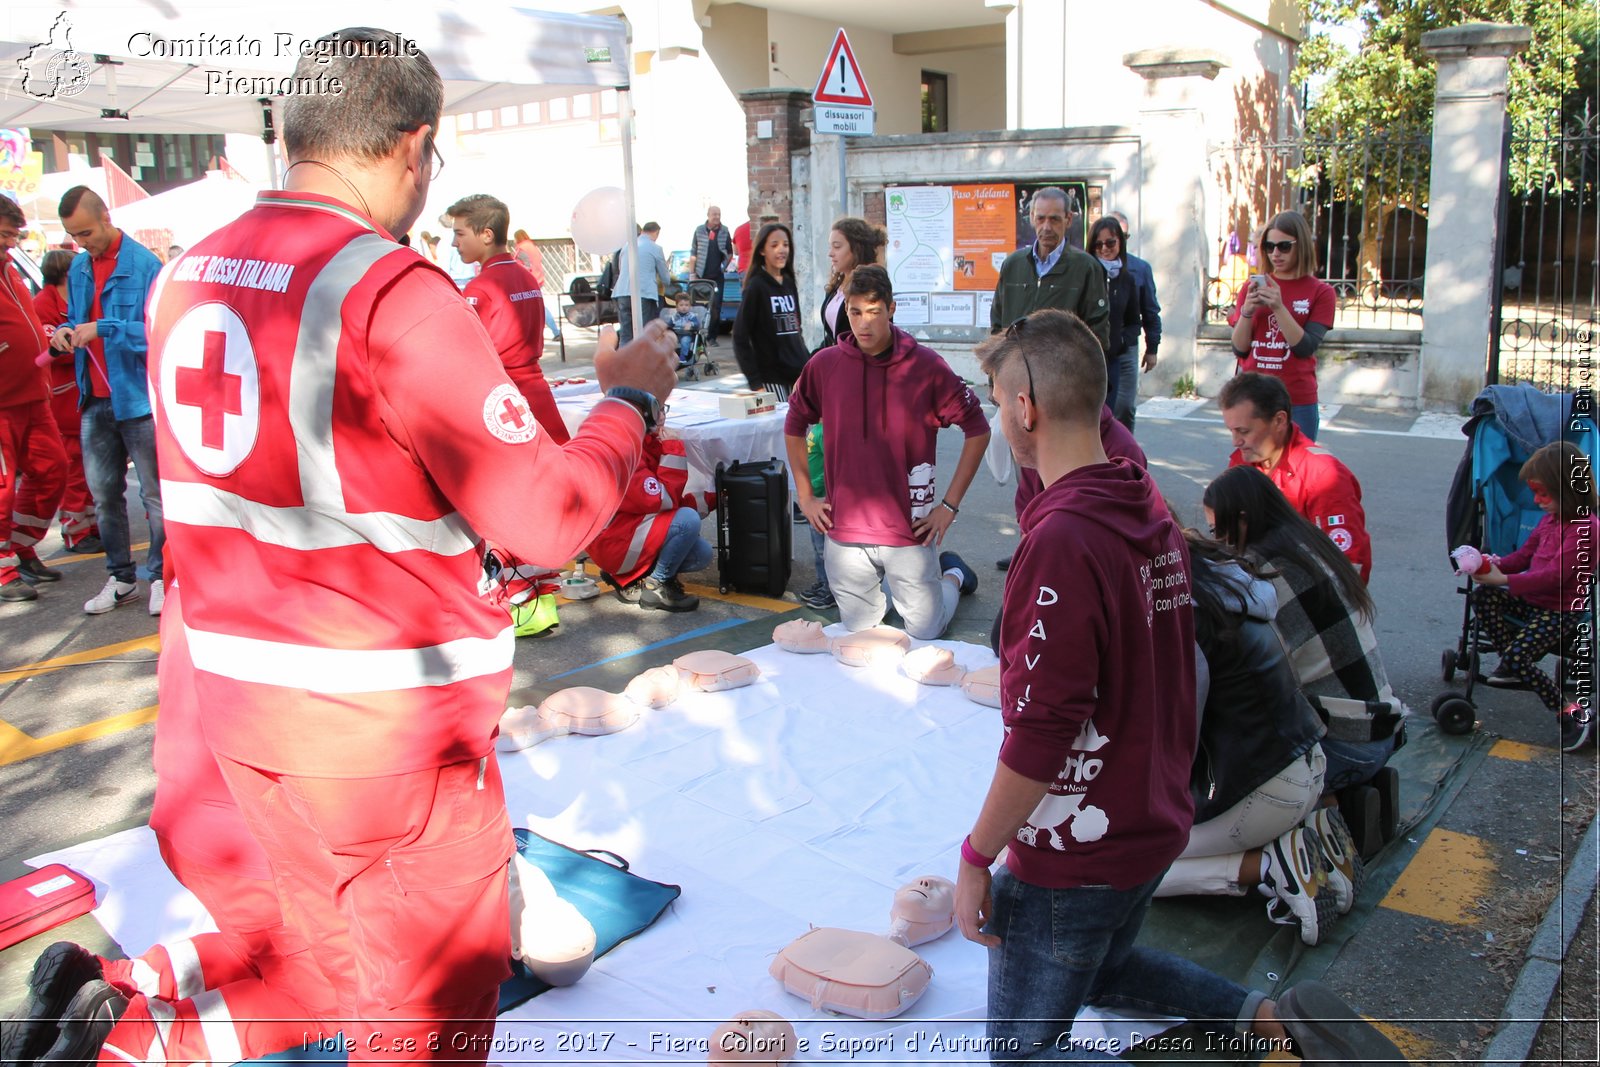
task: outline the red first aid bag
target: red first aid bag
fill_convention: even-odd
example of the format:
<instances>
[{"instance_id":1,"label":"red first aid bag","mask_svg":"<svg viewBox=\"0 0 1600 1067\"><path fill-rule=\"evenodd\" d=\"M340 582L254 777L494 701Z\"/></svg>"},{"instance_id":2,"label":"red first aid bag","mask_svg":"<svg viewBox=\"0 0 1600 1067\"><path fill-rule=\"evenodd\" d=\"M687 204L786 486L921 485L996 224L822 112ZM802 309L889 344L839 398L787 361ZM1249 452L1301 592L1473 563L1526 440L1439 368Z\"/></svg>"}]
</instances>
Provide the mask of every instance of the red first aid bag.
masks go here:
<instances>
[{"instance_id":1,"label":"red first aid bag","mask_svg":"<svg viewBox=\"0 0 1600 1067\"><path fill-rule=\"evenodd\" d=\"M94 884L83 875L61 864L52 864L0 885L0 949L4 949L91 911L96 905Z\"/></svg>"}]
</instances>

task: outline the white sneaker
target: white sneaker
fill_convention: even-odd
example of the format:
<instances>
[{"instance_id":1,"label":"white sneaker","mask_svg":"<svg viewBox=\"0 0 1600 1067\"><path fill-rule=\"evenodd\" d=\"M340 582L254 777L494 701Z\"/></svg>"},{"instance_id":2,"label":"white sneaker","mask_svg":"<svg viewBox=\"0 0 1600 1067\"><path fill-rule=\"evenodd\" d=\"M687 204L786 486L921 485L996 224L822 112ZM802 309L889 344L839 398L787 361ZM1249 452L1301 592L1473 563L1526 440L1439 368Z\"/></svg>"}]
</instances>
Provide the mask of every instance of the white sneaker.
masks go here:
<instances>
[{"instance_id":1,"label":"white sneaker","mask_svg":"<svg viewBox=\"0 0 1600 1067\"><path fill-rule=\"evenodd\" d=\"M121 605L137 599L138 587L136 583L124 583L111 576L99 593L84 604L85 613L95 615L106 613Z\"/></svg>"},{"instance_id":2,"label":"white sneaker","mask_svg":"<svg viewBox=\"0 0 1600 1067\"><path fill-rule=\"evenodd\" d=\"M148 609L150 616L160 616L164 605L164 580L157 579L150 583Z\"/></svg>"}]
</instances>

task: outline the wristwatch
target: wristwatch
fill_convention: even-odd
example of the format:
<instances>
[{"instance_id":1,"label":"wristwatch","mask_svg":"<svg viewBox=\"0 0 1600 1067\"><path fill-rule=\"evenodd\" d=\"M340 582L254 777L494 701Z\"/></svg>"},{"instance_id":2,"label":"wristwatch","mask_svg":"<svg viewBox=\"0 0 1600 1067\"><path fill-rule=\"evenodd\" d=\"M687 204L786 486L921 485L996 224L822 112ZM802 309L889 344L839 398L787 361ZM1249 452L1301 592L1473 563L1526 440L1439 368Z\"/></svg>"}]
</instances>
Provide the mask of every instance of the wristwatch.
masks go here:
<instances>
[{"instance_id":1,"label":"wristwatch","mask_svg":"<svg viewBox=\"0 0 1600 1067\"><path fill-rule=\"evenodd\" d=\"M606 391L606 397L626 401L638 409L645 422L646 432L654 432L660 422L661 410L660 403L654 395L645 390L630 386L615 386Z\"/></svg>"}]
</instances>

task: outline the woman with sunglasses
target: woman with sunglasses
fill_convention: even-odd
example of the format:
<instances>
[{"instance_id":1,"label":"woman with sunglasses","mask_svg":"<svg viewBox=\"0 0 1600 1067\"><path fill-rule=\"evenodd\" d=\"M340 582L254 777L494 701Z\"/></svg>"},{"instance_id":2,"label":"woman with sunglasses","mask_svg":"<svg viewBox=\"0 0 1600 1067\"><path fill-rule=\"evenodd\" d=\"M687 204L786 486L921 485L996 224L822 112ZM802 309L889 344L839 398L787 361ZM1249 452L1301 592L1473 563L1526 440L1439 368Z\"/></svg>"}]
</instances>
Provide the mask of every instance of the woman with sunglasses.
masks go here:
<instances>
[{"instance_id":1,"label":"woman with sunglasses","mask_svg":"<svg viewBox=\"0 0 1600 1067\"><path fill-rule=\"evenodd\" d=\"M1137 281L1126 267L1126 241L1121 225L1115 218L1104 217L1093 223L1089 236L1090 249L1106 272L1109 302L1110 346L1106 349L1107 367L1107 404L1117 420L1129 429L1133 430L1139 369L1138 354L1142 323L1140 298Z\"/></svg>"},{"instance_id":2,"label":"woman with sunglasses","mask_svg":"<svg viewBox=\"0 0 1600 1067\"><path fill-rule=\"evenodd\" d=\"M1281 378L1290 392L1292 420L1309 439L1316 441L1319 423L1315 352L1333 323L1337 298L1331 286L1314 276L1318 266L1310 226L1301 214L1289 210L1278 214L1268 223L1259 244L1261 262L1271 273L1252 275L1240 293L1229 323L1232 327L1232 347L1241 372L1255 371Z\"/></svg>"}]
</instances>

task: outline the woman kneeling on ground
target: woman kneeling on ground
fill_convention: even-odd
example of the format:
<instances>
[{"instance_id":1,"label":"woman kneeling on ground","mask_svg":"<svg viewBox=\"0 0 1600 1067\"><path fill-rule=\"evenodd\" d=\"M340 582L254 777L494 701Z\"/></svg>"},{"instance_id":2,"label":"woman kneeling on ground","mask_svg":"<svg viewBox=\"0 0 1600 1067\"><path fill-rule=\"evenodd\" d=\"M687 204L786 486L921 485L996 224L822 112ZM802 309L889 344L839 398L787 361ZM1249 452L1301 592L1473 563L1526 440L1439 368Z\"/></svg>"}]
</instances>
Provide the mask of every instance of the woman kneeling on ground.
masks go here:
<instances>
[{"instance_id":1,"label":"woman kneeling on ground","mask_svg":"<svg viewBox=\"0 0 1600 1067\"><path fill-rule=\"evenodd\" d=\"M1187 847L1168 871L1155 895L1244 895L1258 885L1269 895L1268 916L1277 923L1298 923L1303 942L1316 945L1333 919L1351 908L1363 874L1338 810L1320 806L1326 760L1318 742L1326 729L1300 692L1272 622L1277 606L1273 587L1250 562L1233 555L1223 544L1186 530L1190 551L1201 709L1200 740L1191 777L1196 812Z\"/></svg>"}]
</instances>

